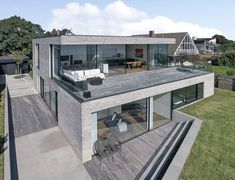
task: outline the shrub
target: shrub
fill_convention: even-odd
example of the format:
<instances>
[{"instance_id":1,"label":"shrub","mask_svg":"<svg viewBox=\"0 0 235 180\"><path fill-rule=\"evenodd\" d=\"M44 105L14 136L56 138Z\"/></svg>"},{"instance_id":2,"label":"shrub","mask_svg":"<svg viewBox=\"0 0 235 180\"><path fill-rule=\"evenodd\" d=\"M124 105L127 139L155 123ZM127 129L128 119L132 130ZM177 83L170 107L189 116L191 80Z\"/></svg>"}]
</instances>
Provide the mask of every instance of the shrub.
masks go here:
<instances>
[{"instance_id":1,"label":"shrub","mask_svg":"<svg viewBox=\"0 0 235 180\"><path fill-rule=\"evenodd\" d=\"M230 53L226 53L221 56L219 64L225 66L231 67L235 67L235 52L228 52Z\"/></svg>"},{"instance_id":2,"label":"shrub","mask_svg":"<svg viewBox=\"0 0 235 180\"><path fill-rule=\"evenodd\" d=\"M226 73L228 76L232 76L235 75L235 71L231 70L227 70L229 71L226 71Z\"/></svg>"}]
</instances>

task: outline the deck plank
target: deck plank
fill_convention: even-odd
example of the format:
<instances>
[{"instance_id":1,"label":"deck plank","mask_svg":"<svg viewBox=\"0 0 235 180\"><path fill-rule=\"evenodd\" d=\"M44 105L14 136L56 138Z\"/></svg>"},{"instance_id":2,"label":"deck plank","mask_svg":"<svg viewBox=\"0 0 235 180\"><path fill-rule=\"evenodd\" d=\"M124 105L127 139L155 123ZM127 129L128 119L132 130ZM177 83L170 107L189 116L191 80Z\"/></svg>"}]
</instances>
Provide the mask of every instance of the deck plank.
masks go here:
<instances>
[{"instance_id":1,"label":"deck plank","mask_svg":"<svg viewBox=\"0 0 235 180\"><path fill-rule=\"evenodd\" d=\"M54 117L39 95L35 94L33 95L24 96L13 98L11 99L12 113L14 127L14 131L15 137L19 137L22 136L42 130L54 127L57 125L56 121Z\"/></svg>"},{"instance_id":2,"label":"deck plank","mask_svg":"<svg viewBox=\"0 0 235 180\"><path fill-rule=\"evenodd\" d=\"M11 105L11 110L13 123L14 133L15 138L19 137L36 132L50 128L55 127L57 124L56 120L45 103L39 95L36 90L32 78L28 75L24 75L23 78L17 79L16 80L15 75L10 75L12 76L7 76L7 83Z\"/></svg>"},{"instance_id":3,"label":"deck plank","mask_svg":"<svg viewBox=\"0 0 235 180\"><path fill-rule=\"evenodd\" d=\"M148 161L174 126L176 122L171 122L142 135L127 142L122 145L122 150L121 154L115 153L113 160L107 158L103 159L101 165L98 159L94 158L90 161L86 162L84 165L92 178L96 180L117 179L117 180L130 179L134 179L140 171Z\"/></svg>"}]
</instances>

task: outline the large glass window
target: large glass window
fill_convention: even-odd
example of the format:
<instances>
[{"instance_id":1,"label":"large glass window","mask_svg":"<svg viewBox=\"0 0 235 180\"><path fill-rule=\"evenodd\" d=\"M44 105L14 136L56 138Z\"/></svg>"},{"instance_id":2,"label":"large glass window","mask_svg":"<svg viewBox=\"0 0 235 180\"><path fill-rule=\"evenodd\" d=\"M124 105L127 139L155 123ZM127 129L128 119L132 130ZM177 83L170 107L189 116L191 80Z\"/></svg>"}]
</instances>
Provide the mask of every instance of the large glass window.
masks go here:
<instances>
[{"instance_id":1,"label":"large glass window","mask_svg":"<svg viewBox=\"0 0 235 180\"><path fill-rule=\"evenodd\" d=\"M61 69L60 64L61 66L60 59L60 49L61 51L60 45L54 45L54 57L53 64L54 66L53 77L57 77L57 78L61 75L59 74Z\"/></svg>"},{"instance_id":2,"label":"large glass window","mask_svg":"<svg viewBox=\"0 0 235 180\"><path fill-rule=\"evenodd\" d=\"M203 83L199 83L201 84L194 85L184 88L179 89L172 92L172 104L173 108L177 108L189 103L190 103L196 100L203 98Z\"/></svg>"},{"instance_id":3,"label":"large glass window","mask_svg":"<svg viewBox=\"0 0 235 180\"><path fill-rule=\"evenodd\" d=\"M190 86L186 88L186 103L189 103L195 101L197 98L196 91L197 93L196 85L192 85L194 86Z\"/></svg>"},{"instance_id":4,"label":"large glass window","mask_svg":"<svg viewBox=\"0 0 235 180\"><path fill-rule=\"evenodd\" d=\"M150 71L151 69L155 69L159 67L168 66L168 45L162 44L163 45L158 44L160 45L148 45L148 57L149 67Z\"/></svg>"},{"instance_id":5,"label":"large glass window","mask_svg":"<svg viewBox=\"0 0 235 180\"><path fill-rule=\"evenodd\" d=\"M36 44L35 47L35 64L38 69L40 68L40 53L39 44Z\"/></svg>"},{"instance_id":6,"label":"large glass window","mask_svg":"<svg viewBox=\"0 0 235 180\"><path fill-rule=\"evenodd\" d=\"M105 73L110 76L113 75L125 74L125 70L126 54L126 47L124 44L120 45L116 44L118 45L97 45L97 66L103 70L104 70Z\"/></svg>"},{"instance_id":7,"label":"large glass window","mask_svg":"<svg viewBox=\"0 0 235 180\"><path fill-rule=\"evenodd\" d=\"M91 69L95 69L97 66L97 46L95 45L87 45L87 62L86 66Z\"/></svg>"},{"instance_id":8,"label":"large glass window","mask_svg":"<svg viewBox=\"0 0 235 180\"><path fill-rule=\"evenodd\" d=\"M155 128L160 126L164 124L169 122L171 118L171 94L170 92L168 93L162 94L154 96L153 99L153 112L149 112L153 114L152 121L151 123L150 121L150 128Z\"/></svg>"},{"instance_id":9,"label":"large glass window","mask_svg":"<svg viewBox=\"0 0 235 180\"><path fill-rule=\"evenodd\" d=\"M122 142L124 142L147 131L147 99L143 99L143 100L136 101L126 104L114 107L97 112L97 135L98 139L103 139L107 138L110 134L115 135Z\"/></svg>"},{"instance_id":10,"label":"large glass window","mask_svg":"<svg viewBox=\"0 0 235 180\"><path fill-rule=\"evenodd\" d=\"M197 85L197 99L199 99L203 98L203 83L201 83Z\"/></svg>"}]
</instances>

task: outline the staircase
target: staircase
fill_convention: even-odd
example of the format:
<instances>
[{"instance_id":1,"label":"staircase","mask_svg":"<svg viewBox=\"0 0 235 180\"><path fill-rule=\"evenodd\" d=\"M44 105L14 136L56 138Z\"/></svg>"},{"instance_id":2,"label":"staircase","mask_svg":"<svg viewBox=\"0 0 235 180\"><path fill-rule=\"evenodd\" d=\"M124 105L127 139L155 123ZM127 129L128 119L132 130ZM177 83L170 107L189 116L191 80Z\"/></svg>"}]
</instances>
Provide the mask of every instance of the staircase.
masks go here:
<instances>
[{"instance_id":1,"label":"staircase","mask_svg":"<svg viewBox=\"0 0 235 180\"><path fill-rule=\"evenodd\" d=\"M193 122L193 120L189 120L191 121L178 122L172 130L168 135L165 140L156 151L137 176L136 177L135 179L145 180L149 180L162 179L170 164L178 150L185 137L191 126Z\"/></svg>"}]
</instances>

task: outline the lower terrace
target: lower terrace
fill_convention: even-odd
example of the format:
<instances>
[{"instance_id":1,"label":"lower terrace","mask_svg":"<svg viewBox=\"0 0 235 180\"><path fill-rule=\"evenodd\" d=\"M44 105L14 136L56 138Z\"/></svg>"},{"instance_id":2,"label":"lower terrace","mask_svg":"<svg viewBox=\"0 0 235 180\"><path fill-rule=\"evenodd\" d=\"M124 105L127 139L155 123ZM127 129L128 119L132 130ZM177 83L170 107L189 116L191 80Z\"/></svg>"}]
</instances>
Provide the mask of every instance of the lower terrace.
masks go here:
<instances>
[{"instance_id":1,"label":"lower terrace","mask_svg":"<svg viewBox=\"0 0 235 180\"><path fill-rule=\"evenodd\" d=\"M86 169L90 175L92 179L121 179L119 180L128 179L134 179L138 177L146 169L146 165L150 162L152 157L154 157L156 153L164 142L165 142L169 135L176 125L175 120L162 126L156 129L122 144L121 151L120 153L116 152L113 158L105 158L101 161L95 157L91 160L85 163L84 165Z\"/></svg>"}]
</instances>

